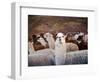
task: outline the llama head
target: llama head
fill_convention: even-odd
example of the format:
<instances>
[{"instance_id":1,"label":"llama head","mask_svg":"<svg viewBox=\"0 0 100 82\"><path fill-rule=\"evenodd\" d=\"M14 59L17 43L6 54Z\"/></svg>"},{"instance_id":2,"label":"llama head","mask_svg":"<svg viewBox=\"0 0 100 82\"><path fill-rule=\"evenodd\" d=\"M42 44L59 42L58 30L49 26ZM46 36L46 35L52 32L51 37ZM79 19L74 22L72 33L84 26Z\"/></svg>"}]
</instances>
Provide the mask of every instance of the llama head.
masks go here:
<instances>
[{"instance_id":1,"label":"llama head","mask_svg":"<svg viewBox=\"0 0 100 82\"><path fill-rule=\"evenodd\" d=\"M62 33L58 33L56 37L56 42L58 42L60 44L65 43L65 38L66 36Z\"/></svg>"}]
</instances>

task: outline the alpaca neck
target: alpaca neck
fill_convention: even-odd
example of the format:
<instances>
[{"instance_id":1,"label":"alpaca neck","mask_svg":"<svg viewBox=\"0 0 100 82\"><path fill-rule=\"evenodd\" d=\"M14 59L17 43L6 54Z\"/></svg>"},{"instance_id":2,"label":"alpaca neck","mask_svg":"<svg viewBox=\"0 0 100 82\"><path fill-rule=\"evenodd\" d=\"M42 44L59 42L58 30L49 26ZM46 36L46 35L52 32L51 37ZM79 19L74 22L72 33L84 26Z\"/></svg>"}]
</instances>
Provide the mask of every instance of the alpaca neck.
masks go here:
<instances>
[{"instance_id":1,"label":"alpaca neck","mask_svg":"<svg viewBox=\"0 0 100 82\"><path fill-rule=\"evenodd\" d=\"M54 39L53 38L49 38L48 41L49 48L54 49L55 45L54 43Z\"/></svg>"}]
</instances>

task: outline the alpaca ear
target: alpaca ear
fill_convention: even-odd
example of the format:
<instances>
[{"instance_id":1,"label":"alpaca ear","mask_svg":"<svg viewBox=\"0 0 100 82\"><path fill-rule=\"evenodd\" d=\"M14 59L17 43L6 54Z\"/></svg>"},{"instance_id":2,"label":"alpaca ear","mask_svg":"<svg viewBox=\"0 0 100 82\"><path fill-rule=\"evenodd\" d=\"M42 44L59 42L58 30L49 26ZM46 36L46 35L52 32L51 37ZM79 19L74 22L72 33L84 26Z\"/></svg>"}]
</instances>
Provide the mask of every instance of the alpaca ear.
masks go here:
<instances>
[{"instance_id":1,"label":"alpaca ear","mask_svg":"<svg viewBox=\"0 0 100 82\"><path fill-rule=\"evenodd\" d=\"M37 37L36 36L34 33L32 36L33 39Z\"/></svg>"},{"instance_id":2,"label":"alpaca ear","mask_svg":"<svg viewBox=\"0 0 100 82\"><path fill-rule=\"evenodd\" d=\"M66 35L64 35L64 39L66 39Z\"/></svg>"},{"instance_id":3,"label":"alpaca ear","mask_svg":"<svg viewBox=\"0 0 100 82\"><path fill-rule=\"evenodd\" d=\"M66 33L64 37L67 38L67 34Z\"/></svg>"},{"instance_id":4,"label":"alpaca ear","mask_svg":"<svg viewBox=\"0 0 100 82\"><path fill-rule=\"evenodd\" d=\"M57 34L53 33L53 37L55 41L56 39Z\"/></svg>"},{"instance_id":5,"label":"alpaca ear","mask_svg":"<svg viewBox=\"0 0 100 82\"><path fill-rule=\"evenodd\" d=\"M40 33L40 36L44 37L44 34L42 33Z\"/></svg>"},{"instance_id":6,"label":"alpaca ear","mask_svg":"<svg viewBox=\"0 0 100 82\"><path fill-rule=\"evenodd\" d=\"M43 37L46 38L46 35L44 33Z\"/></svg>"},{"instance_id":7,"label":"alpaca ear","mask_svg":"<svg viewBox=\"0 0 100 82\"><path fill-rule=\"evenodd\" d=\"M34 34L33 33L32 38L33 42L35 42L37 36Z\"/></svg>"}]
</instances>

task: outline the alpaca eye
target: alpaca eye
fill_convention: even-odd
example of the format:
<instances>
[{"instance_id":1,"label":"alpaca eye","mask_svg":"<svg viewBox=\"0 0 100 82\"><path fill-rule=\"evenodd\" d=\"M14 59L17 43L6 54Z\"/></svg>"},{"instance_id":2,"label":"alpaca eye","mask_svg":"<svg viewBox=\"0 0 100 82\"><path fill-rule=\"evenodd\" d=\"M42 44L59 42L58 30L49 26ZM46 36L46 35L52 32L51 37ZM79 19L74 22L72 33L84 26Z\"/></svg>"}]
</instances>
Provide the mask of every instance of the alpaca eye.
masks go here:
<instances>
[{"instance_id":1,"label":"alpaca eye","mask_svg":"<svg viewBox=\"0 0 100 82\"><path fill-rule=\"evenodd\" d=\"M47 37L47 35L44 36Z\"/></svg>"}]
</instances>

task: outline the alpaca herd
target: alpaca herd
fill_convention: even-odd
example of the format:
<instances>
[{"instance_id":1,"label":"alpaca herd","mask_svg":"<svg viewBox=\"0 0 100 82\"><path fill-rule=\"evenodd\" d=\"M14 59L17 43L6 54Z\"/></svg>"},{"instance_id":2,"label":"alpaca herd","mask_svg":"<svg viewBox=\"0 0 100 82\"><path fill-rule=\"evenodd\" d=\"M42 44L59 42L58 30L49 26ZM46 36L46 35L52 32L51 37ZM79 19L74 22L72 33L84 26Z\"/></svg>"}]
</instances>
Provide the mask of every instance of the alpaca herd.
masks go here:
<instances>
[{"instance_id":1,"label":"alpaca herd","mask_svg":"<svg viewBox=\"0 0 100 82\"><path fill-rule=\"evenodd\" d=\"M28 41L28 65L31 66L38 66L55 65L59 65L76 64L87 64L88 62L88 49L87 51L88 47L88 35L82 32L76 32L62 33L58 32L57 34L46 32L48 33L35 34L32 35L32 39Z\"/></svg>"}]
</instances>

